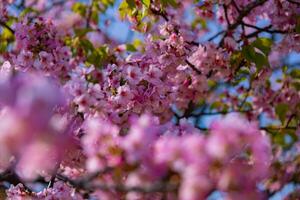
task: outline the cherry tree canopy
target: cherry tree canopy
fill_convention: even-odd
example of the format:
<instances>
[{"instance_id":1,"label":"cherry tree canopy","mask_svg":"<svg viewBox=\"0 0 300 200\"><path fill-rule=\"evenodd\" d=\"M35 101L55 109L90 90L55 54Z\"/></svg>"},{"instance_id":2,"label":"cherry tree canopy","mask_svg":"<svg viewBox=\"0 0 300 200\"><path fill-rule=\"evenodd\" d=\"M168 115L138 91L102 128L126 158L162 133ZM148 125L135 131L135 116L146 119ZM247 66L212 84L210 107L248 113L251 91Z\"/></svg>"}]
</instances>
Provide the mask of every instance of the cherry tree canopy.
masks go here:
<instances>
[{"instance_id":1,"label":"cherry tree canopy","mask_svg":"<svg viewBox=\"0 0 300 200\"><path fill-rule=\"evenodd\" d=\"M187 200L220 199L240 200L267 199L275 196L287 186L294 187L284 198L300 199L300 59L300 0L125 0L121 1L107 0L1 0L0 6L0 198L12 200L79 200L84 199L115 200L119 199L136 200ZM129 33L120 26L110 29L113 23L129 23ZM127 35L126 41L122 41L116 36Z\"/></svg>"}]
</instances>

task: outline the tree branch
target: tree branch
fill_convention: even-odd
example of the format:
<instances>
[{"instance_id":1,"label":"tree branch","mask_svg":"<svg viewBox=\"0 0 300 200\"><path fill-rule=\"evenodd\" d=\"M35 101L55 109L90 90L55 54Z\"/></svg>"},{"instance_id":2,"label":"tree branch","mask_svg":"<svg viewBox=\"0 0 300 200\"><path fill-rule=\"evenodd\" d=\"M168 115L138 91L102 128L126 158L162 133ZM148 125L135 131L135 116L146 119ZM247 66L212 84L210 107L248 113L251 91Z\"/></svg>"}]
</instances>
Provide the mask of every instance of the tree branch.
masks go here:
<instances>
[{"instance_id":1,"label":"tree branch","mask_svg":"<svg viewBox=\"0 0 300 200\"><path fill-rule=\"evenodd\" d=\"M57 179L67 182L75 188L82 190L86 190L91 191L99 189L100 190L114 190L120 192L135 192L144 193L163 192L167 192L176 191L178 187L177 185L174 185L166 183L159 182L154 184L150 186L141 187L139 186L128 186L120 184L99 184L101 183L92 184L90 181L82 182L70 179L67 177L60 174L57 174Z\"/></svg>"},{"instance_id":2,"label":"tree branch","mask_svg":"<svg viewBox=\"0 0 300 200\"><path fill-rule=\"evenodd\" d=\"M185 62L198 74L200 75L203 73L201 71L196 68L193 64L186 59L185 58Z\"/></svg>"},{"instance_id":3,"label":"tree branch","mask_svg":"<svg viewBox=\"0 0 300 200\"><path fill-rule=\"evenodd\" d=\"M264 4L264 3L269 0L257 0L253 2L248 4L244 9L240 11L240 14L236 20L235 23L229 25L227 30L224 36L221 41L219 46L222 46L224 42L225 37L232 31L236 29L242 22L244 17L245 17L255 8Z\"/></svg>"},{"instance_id":4,"label":"tree branch","mask_svg":"<svg viewBox=\"0 0 300 200\"><path fill-rule=\"evenodd\" d=\"M286 0L289 2L293 4L297 4L296 5L300 6L300 2L298 2L294 0Z\"/></svg>"},{"instance_id":5,"label":"tree branch","mask_svg":"<svg viewBox=\"0 0 300 200\"><path fill-rule=\"evenodd\" d=\"M248 24L244 22L242 22L242 24L248 27L250 27L254 29L258 30L262 32L273 33L279 33L283 34L284 33L288 33L287 31L279 30L272 30L271 28L271 30L269 29L273 26L271 25L261 28L250 24Z\"/></svg>"},{"instance_id":6,"label":"tree branch","mask_svg":"<svg viewBox=\"0 0 300 200\"><path fill-rule=\"evenodd\" d=\"M4 22L2 21L0 21L0 26L1 26L7 29L13 34L16 32L8 25Z\"/></svg>"},{"instance_id":7,"label":"tree branch","mask_svg":"<svg viewBox=\"0 0 300 200\"><path fill-rule=\"evenodd\" d=\"M255 8L262 5L267 1L269 0L257 0L249 4L245 7L246 8L242 10L241 9L240 14L237 19L235 23L229 26L228 30L233 30L238 27L241 23L244 17L245 17Z\"/></svg>"},{"instance_id":8,"label":"tree branch","mask_svg":"<svg viewBox=\"0 0 300 200\"><path fill-rule=\"evenodd\" d=\"M240 9L234 0L232 0L232 3L235 8L238 12L239 14L241 12Z\"/></svg>"},{"instance_id":9,"label":"tree branch","mask_svg":"<svg viewBox=\"0 0 300 200\"><path fill-rule=\"evenodd\" d=\"M218 37L220 35L226 32L223 30L217 33L213 36L208 39L207 41L211 41Z\"/></svg>"},{"instance_id":10,"label":"tree branch","mask_svg":"<svg viewBox=\"0 0 300 200\"><path fill-rule=\"evenodd\" d=\"M91 0L91 4L89 5L88 10L86 22L86 28L89 28L90 26L90 22L92 14L94 4L94 0Z\"/></svg>"},{"instance_id":11,"label":"tree branch","mask_svg":"<svg viewBox=\"0 0 300 200\"><path fill-rule=\"evenodd\" d=\"M151 12L155 15L161 16L164 20L168 22L169 20L167 15L166 12L162 11L161 9L156 7L152 4L151 3L150 8Z\"/></svg>"}]
</instances>

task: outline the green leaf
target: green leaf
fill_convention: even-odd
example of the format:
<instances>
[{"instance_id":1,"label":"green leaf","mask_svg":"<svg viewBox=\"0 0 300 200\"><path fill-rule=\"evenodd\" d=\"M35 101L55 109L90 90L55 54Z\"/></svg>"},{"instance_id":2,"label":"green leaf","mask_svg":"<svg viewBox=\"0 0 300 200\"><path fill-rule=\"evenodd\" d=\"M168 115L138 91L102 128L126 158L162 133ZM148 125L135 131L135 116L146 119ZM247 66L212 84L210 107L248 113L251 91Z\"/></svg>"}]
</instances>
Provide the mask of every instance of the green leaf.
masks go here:
<instances>
[{"instance_id":1,"label":"green leaf","mask_svg":"<svg viewBox=\"0 0 300 200\"><path fill-rule=\"evenodd\" d=\"M292 83L293 87L298 91L300 91L300 80L294 80Z\"/></svg>"},{"instance_id":2,"label":"green leaf","mask_svg":"<svg viewBox=\"0 0 300 200\"><path fill-rule=\"evenodd\" d=\"M141 0L144 5L149 8L150 6L151 1L149 0Z\"/></svg>"},{"instance_id":3,"label":"green leaf","mask_svg":"<svg viewBox=\"0 0 300 200\"><path fill-rule=\"evenodd\" d=\"M32 13L37 13L39 12L31 7L28 7L24 9L20 14L20 16L21 18L27 15L28 14L34 12Z\"/></svg>"},{"instance_id":4,"label":"green leaf","mask_svg":"<svg viewBox=\"0 0 300 200\"><path fill-rule=\"evenodd\" d=\"M133 42L133 44L135 47L136 48L140 47L142 45L142 41L139 39L135 39Z\"/></svg>"},{"instance_id":5,"label":"green leaf","mask_svg":"<svg viewBox=\"0 0 300 200\"><path fill-rule=\"evenodd\" d=\"M126 44L126 49L127 51L136 52L137 50L133 44Z\"/></svg>"},{"instance_id":6,"label":"green leaf","mask_svg":"<svg viewBox=\"0 0 300 200\"><path fill-rule=\"evenodd\" d=\"M271 39L267 38L257 38L252 44L252 46L257 48L263 52L266 56L270 53L272 44L273 43Z\"/></svg>"},{"instance_id":7,"label":"green leaf","mask_svg":"<svg viewBox=\"0 0 300 200\"><path fill-rule=\"evenodd\" d=\"M81 46L82 46L85 51L86 52L93 51L94 50L94 46L93 45L89 40L85 39L80 39L79 41Z\"/></svg>"},{"instance_id":8,"label":"green leaf","mask_svg":"<svg viewBox=\"0 0 300 200\"><path fill-rule=\"evenodd\" d=\"M130 11L128 4L126 1L122 1L122 2L119 7L119 10L120 18L123 20L127 15Z\"/></svg>"},{"instance_id":9,"label":"green leaf","mask_svg":"<svg viewBox=\"0 0 300 200\"><path fill-rule=\"evenodd\" d=\"M255 53L255 58L254 62L256 65L258 69L259 72L261 70L263 66L267 66L269 65L267 57L260 53L255 52L257 53Z\"/></svg>"},{"instance_id":10,"label":"green leaf","mask_svg":"<svg viewBox=\"0 0 300 200\"><path fill-rule=\"evenodd\" d=\"M250 45L249 45L242 47L242 54L245 58L247 60L256 64L258 71L260 71L261 70L263 66L267 66L269 65L267 57L264 55L255 51L254 47Z\"/></svg>"},{"instance_id":11,"label":"green leaf","mask_svg":"<svg viewBox=\"0 0 300 200\"><path fill-rule=\"evenodd\" d=\"M77 28L79 29L74 29L75 35L79 37L85 36L87 33L93 31L93 29L89 28Z\"/></svg>"},{"instance_id":12,"label":"green leaf","mask_svg":"<svg viewBox=\"0 0 300 200\"><path fill-rule=\"evenodd\" d=\"M207 84L210 88L214 88L217 84L217 82L213 80L209 79L207 80Z\"/></svg>"},{"instance_id":13,"label":"green leaf","mask_svg":"<svg viewBox=\"0 0 300 200\"><path fill-rule=\"evenodd\" d=\"M1 186L0 191L0 199L7 199L6 191L4 187L2 188Z\"/></svg>"},{"instance_id":14,"label":"green leaf","mask_svg":"<svg viewBox=\"0 0 300 200\"><path fill-rule=\"evenodd\" d=\"M86 5L82 4L84 3L76 2L72 7L73 12L77 13L84 17L85 17L87 9Z\"/></svg>"},{"instance_id":15,"label":"green leaf","mask_svg":"<svg viewBox=\"0 0 300 200\"><path fill-rule=\"evenodd\" d=\"M296 33L300 33L300 16L297 16L296 30Z\"/></svg>"},{"instance_id":16,"label":"green leaf","mask_svg":"<svg viewBox=\"0 0 300 200\"><path fill-rule=\"evenodd\" d=\"M99 13L97 11L93 11L91 15L91 17L92 21L96 24L98 24L99 20Z\"/></svg>"},{"instance_id":17,"label":"green leaf","mask_svg":"<svg viewBox=\"0 0 300 200\"><path fill-rule=\"evenodd\" d=\"M99 47L98 46L97 50L102 57L104 57L108 55L109 50L108 46L104 45Z\"/></svg>"},{"instance_id":18,"label":"green leaf","mask_svg":"<svg viewBox=\"0 0 300 200\"><path fill-rule=\"evenodd\" d=\"M291 77L295 79L300 79L300 69L293 69L290 73Z\"/></svg>"},{"instance_id":19,"label":"green leaf","mask_svg":"<svg viewBox=\"0 0 300 200\"><path fill-rule=\"evenodd\" d=\"M242 54L245 58L246 59L251 62L252 62L256 59L255 58L256 53L254 49L251 45L247 45L243 47L242 50Z\"/></svg>"},{"instance_id":20,"label":"green leaf","mask_svg":"<svg viewBox=\"0 0 300 200\"><path fill-rule=\"evenodd\" d=\"M288 68L287 64L286 66L285 64L282 68L282 72L285 72L283 73L287 72Z\"/></svg>"},{"instance_id":21,"label":"green leaf","mask_svg":"<svg viewBox=\"0 0 300 200\"><path fill-rule=\"evenodd\" d=\"M101 3L106 7L113 6L114 2L114 0L101 0Z\"/></svg>"},{"instance_id":22,"label":"green leaf","mask_svg":"<svg viewBox=\"0 0 300 200\"><path fill-rule=\"evenodd\" d=\"M238 72L239 74L243 74L248 75L250 74L250 69L246 67L242 67Z\"/></svg>"},{"instance_id":23,"label":"green leaf","mask_svg":"<svg viewBox=\"0 0 300 200\"><path fill-rule=\"evenodd\" d=\"M126 0L127 3L130 9L131 7L131 9L135 8L135 1L133 0Z\"/></svg>"},{"instance_id":24,"label":"green leaf","mask_svg":"<svg viewBox=\"0 0 300 200\"><path fill-rule=\"evenodd\" d=\"M281 104L276 105L275 110L276 114L279 118L282 124L283 125L284 125L286 117L286 113L287 113L289 109L289 105L284 103L279 103Z\"/></svg>"},{"instance_id":25,"label":"green leaf","mask_svg":"<svg viewBox=\"0 0 300 200\"><path fill-rule=\"evenodd\" d=\"M3 53L7 51L7 45L8 47L7 41L4 41L0 42L0 53Z\"/></svg>"},{"instance_id":26,"label":"green leaf","mask_svg":"<svg viewBox=\"0 0 300 200\"><path fill-rule=\"evenodd\" d=\"M143 6L142 10L140 16L141 14L141 20L145 18L148 14L148 8L145 6Z\"/></svg>"},{"instance_id":27,"label":"green leaf","mask_svg":"<svg viewBox=\"0 0 300 200\"><path fill-rule=\"evenodd\" d=\"M294 130L287 129L283 128L278 131L271 132L271 129L267 132L270 132L272 135L273 142L281 146L286 150L291 148L296 141L298 141L298 136L296 135ZM271 128L273 127L269 127Z\"/></svg>"},{"instance_id":28,"label":"green leaf","mask_svg":"<svg viewBox=\"0 0 300 200\"><path fill-rule=\"evenodd\" d=\"M104 45L89 52L87 56L86 63L87 65L91 64L98 68L101 67L104 62L108 57L108 51L109 51L108 47Z\"/></svg>"},{"instance_id":29,"label":"green leaf","mask_svg":"<svg viewBox=\"0 0 300 200\"><path fill-rule=\"evenodd\" d=\"M199 25L201 25L201 28L205 29L206 27L207 29L207 21L205 19L201 18L195 18L192 22L191 27L192 25L192 29L194 29Z\"/></svg>"},{"instance_id":30,"label":"green leaf","mask_svg":"<svg viewBox=\"0 0 300 200\"><path fill-rule=\"evenodd\" d=\"M86 60L90 63L96 65L100 63L101 62L101 58L97 52L96 51L94 52L89 55L88 56Z\"/></svg>"},{"instance_id":31,"label":"green leaf","mask_svg":"<svg viewBox=\"0 0 300 200\"><path fill-rule=\"evenodd\" d=\"M162 5L165 7L169 5L171 5L173 7L177 7L177 3L176 0L161 0Z\"/></svg>"},{"instance_id":32,"label":"green leaf","mask_svg":"<svg viewBox=\"0 0 300 200\"><path fill-rule=\"evenodd\" d=\"M214 109L218 109L223 105L222 102L218 101L213 102L210 106L210 109L213 110Z\"/></svg>"}]
</instances>

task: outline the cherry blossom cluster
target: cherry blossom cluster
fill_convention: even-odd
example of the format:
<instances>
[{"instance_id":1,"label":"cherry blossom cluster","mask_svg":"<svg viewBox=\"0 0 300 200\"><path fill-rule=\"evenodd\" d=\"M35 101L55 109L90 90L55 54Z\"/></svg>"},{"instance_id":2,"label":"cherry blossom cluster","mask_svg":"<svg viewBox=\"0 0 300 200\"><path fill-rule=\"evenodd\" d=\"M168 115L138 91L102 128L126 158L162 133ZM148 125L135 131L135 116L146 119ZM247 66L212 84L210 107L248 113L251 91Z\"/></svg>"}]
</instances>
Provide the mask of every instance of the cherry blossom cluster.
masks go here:
<instances>
[{"instance_id":1,"label":"cherry blossom cluster","mask_svg":"<svg viewBox=\"0 0 300 200\"><path fill-rule=\"evenodd\" d=\"M258 1L236 0L220 0L217 5L212 1L208 1L201 4L195 7L196 14L204 18L208 19L212 19L215 17L217 17L219 21L225 25L229 22L229 24L234 24L238 19L243 9L249 7L253 7L253 9L250 9L245 17L244 22L254 25L261 19L271 20L270 21L274 28L278 28L282 30L291 30L295 28L298 12L299 14L299 6L296 2L281 0L262 0ZM218 8L217 12L214 12L214 8L217 6ZM267 9L271 7L273 9Z\"/></svg>"},{"instance_id":2,"label":"cherry blossom cluster","mask_svg":"<svg viewBox=\"0 0 300 200\"><path fill-rule=\"evenodd\" d=\"M64 96L59 86L54 80L44 77L44 75L32 73L14 72L14 68L7 62L1 68L0 87L1 95L0 99L1 105L1 137L0 141L1 151L1 156L0 168L2 172L13 165L17 173L22 179L32 180L42 175L46 176L52 173L57 167L64 153L64 149L72 143L72 135L73 130L72 121L68 115Z\"/></svg>"},{"instance_id":3,"label":"cherry blossom cluster","mask_svg":"<svg viewBox=\"0 0 300 200\"><path fill-rule=\"evenodd\" d=\"M238 116L232 115L214 123L211 128L211 135L205 136L187 122L182 121L179 127L169 124L159 125L158 119L149 115L142 115L141 117L132 119L130 129L124 137L120 135L121 129L107 121L98 117L87 120L85 124L86 134L83 138L82 145L87 156L87 170L91 172L101 171L107 168L128 168L128 171L121 171L118 178L120 182L128 187L138 187L142 182L145 186L163 179L169 184L178 185L180 199L189 200L207 197L213 190L219 190L227 193L228 197L235 199L247 194L249 198L260 198L260 194L256 187L257 183L267 177L271 156L269 139L258 130L256 126ZM73 191L61 182L57 182L54 187L37 194L37 198L54 195L55 198L80 199ZM113 190L92 194L98 198L106 197L110 199L116 198L117 192ZM8 194L14 197L20 196L27 191L20 185L9 190ZM131 199L151 197L151 196L133 192L129 192L126 198ZM115 180L107 175L94 183L109 182L114 185ZM170 190L170 199L175 194ZM55 190L60 191L55 194Z\"/></svg>"},{"instance_id":4,"label":"cherry blossom cluster","mask_svg":"<svg viewBox=\"0 0 300 200\"><path fill-rule=\"evenodd\" d=\"M12 3L13 3L14 0L4 0L0 2L0 21L2 21L6 20L8 15L7 6Z\"/></svg>"},{"instance_id":5,"label":"cherry blossom cluster","mask_svg":"<svg viewBox=\"0 0 300 200\"><path fill-rule=\"evenodd\" d=\"M207 82L207 76L216 81L226 80L230 77L231 73L227 66L228 62L228 56L222 52L212 43L208 43L202 46L195 46L187 44L184 39L180 34L170 34L164 30L165 40L154 40L149 36L145 54L141 56L137 55L130 58L126 64L112 64L101 70L92 67L88 69L78 69L66 86L67 90L73 95L74 101L78 106L78 111L85 114L99 112L109 116L117 123L123 123L131 113L139 114L145 112L149 112L159 116L162 121L168 120L173 116L169 106L175 103L180 108L186 108L191 98L196 102L210 89ZM168 27L168 24L163 25Z\"/></svg>"},{"instance_id":6,"label":"cherry blossom cluster","mask_svg":"<svg viewBox=\"0 0 300 200\"><path fill-rule=\"evenodd\" d=\"M259 194L256 188L256 184L263 179L267 177L269 164L271 159L270 155L270 144L268 138L260 133L256 126L237 116L229 116L221 120L214 123L211 128L211 132L209 136L205 136L186 122L182 121L179 127L170 124L162 125L158 125L158 120L148 115L142 115L140 118L132 120L132 124L126 136L119 137L115 134L119 131L117 127L113 125L108 125L99 119L92 119L88 121L88 125L87 134L84 138L83 145L89 158L87 162L89 170L101 169L105 166L113 167L124 164L124 156L127 163L134 165L138 164L137 168L132 172L124 175L128 176L126 184L130 186L138 186L142 183L147 184L157 181L162 177L179 175L181 180L179 191L180 199L191 199L204 198L213 190L218 189L228 193L232 198L236 198L240 195L251 194L253 198ZM130 193L128 198L141 198L140 194ZM245 179L246 174L251 174L250 178ZM242 168L241 174L235 171ZM169 184L175 184L171 178Z\"/></svg>"},{"instance_id":7,"label":"cherry blossom cluster","mask_svg":"<svg viewBox=\"0 0 300 200\"><path fill-rule=\"evenodd\" d=\"M8 199L15 199L13 200L22 199L40 200L49 199L62 199L79 200L83 200L83 198L78 194L76 192L73 188L71 188L66 184L62 182L55 182L52 188L45 189L42 191L37 193L31 194L28 193L22 184L19 184L8 189L7 194Z\"/></svg>"},{"instance_id":8,"label":"cherry blossom cluster","mask_svg":"<svg viewBox=\"0 0 300 200\"><path fill-rule=\"evenodd\" d=\"M30 70L35 71L42 71L46 74L57 77L62 79L66 79L69 73L72 68L72 64L70 58L71 53L69 48L63 45L59 34L56 29L53 25L51 21L46 21L41 18L34 22L30 22L25 19L24 21L20 22L16 25L16 41L18 50L17 54L13 56L12 60L17 69L20 69L24 71Z\"/></svg>"}]
</instances>

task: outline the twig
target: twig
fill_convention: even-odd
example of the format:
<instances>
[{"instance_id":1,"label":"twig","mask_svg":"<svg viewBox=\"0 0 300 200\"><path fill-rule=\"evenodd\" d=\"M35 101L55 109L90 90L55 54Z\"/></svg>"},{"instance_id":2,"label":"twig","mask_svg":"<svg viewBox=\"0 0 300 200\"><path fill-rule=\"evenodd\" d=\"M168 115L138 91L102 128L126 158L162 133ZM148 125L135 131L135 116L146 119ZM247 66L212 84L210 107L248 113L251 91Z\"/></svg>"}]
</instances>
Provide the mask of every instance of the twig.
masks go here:
<instances>
[{"instance_id":1,"label":"twig","mask_svg":"<svg viewBox=\"0 0 300 200\"><path fill-rule=\"evenodd\" d=\"M232 31L236 29L242 22L244 17L245 17L255 8L264 4L264 3L269 0L257 0L253 2L248 4L244 9L240 11L240 14L236 20L235 23L229 25L227 30L219 45L220 46L222 46L224 42L225 37Z\"/></svg>"},{"instance_id":2,"label":"twig","mask_svg":"<svg viewBox=\"0 0 300 200\"><path fill-rule=\"evenodd\" d=\"M13 35L15 32L11 27L4 22L2 21L0 21L0 25L5 28L9 30Z\"/></svg>"},{"instance_id":3,"label":"twig","mask_svg":"<svg viewBox=\"0 0 300 200\"><path fill-rule=\"evenodd\" d=\"M185 62L198 74L200 75L203 73L201 71L196 68L193 64L186 59L185 58Z\"/></svg>"},{"instance_id":4,"label":"twig","mask_svg":"<svg viewBox=\"0 0 300 200\"><path fill-rule=\"evenodd\" d=\"M234 0L232 0L232 3L234 7L235 7L239 14L241 12L238 6Z\"/></svg>"},{"instance_id":5,"label":"twig","mask_svg":"<svg viewBox=\"0 0 300 200\"><path fill-rule=\"evenodd\" d=\"M228 17L228 9L226 5L223 5L224 12L225 14L225 18L228 26L229 26L230 28L231 24Z\"/></svg>"},{"instance_id":6,"label":"twig","mask_svg":"<svg viewBox=\"0 0 300 200\"><path fill-rule=\"evenodd\" d=\"M271 30L269 29L273 26L271 25L267 26L262 28L260 27L255 26L250 24L248 24L244 22L242 22L242 25L244 25L248 27L250 27L254 29L258 30L262 32L273 33L288 33L287 31L279 30L272 30L271 28Z\"/></svg>"},{"instance_id":7,"label":"twig","mask_svg":"<svg viewBox=\"0 0 300 200\"><path fill-rule=\"evenodd\" d=\"M90 26L90 22L92 14L92 12L94 4L94 0L91 0L91 3L88 8L88 13L86 21L86 28L89 28Z\"/></svg>"},{"instance_id":8,"label":"twig","mask_svg":"<svg viewBox=\"0 0 300 200\"><path fill-rule=\"evenodd\" d=\"M164 20L168 22L169 20L167 15L166 12L162 11L161 9L156 7L152 4L151 3L150 8L151 12L156 15L161 16Z\"/></svg>"},{"instance_id":9,"label":"twig","mask_svg":"<svg viewBox=\"0 0 300 200\"><path fill-rule=\"evenodd\" d=\"M293 118L297 115L293 114L292 114L287 121L285 127L288 127Z\"/></svg>"},{"instance_id":10,"label":"twig","mask_svg":"<svg viewBox=\"0 0 300 200\"><path fill-rule=\"evenodd\" d=\"M11 184L16 185L20 183L21 183L28 192L31 192L32 190L26 186L26 185L17 175L10 167L9 169L4 172L0 174L0 182L7 182Z\"/></svg>"},{"instance_id":11,"label":"twig","mask_svg":"<svg viewBox=\"0 0 300 200\"><path fill-rule=\"evenodd\" d=\"M245 113L254 111L252 110L231 110L229 111L225 111L209 112L202 112L197 114L193 114L190 116L194 117L198 117L202 115L202 116L207 115L225 115L231 113Z\"/></svg>"},{"instance_id":12,"label":"twig","mask_svg":"<svg viewBox=\"0 0 300 200\"><path fill-rule=\"evenodd\" d=\"M269 0L257 0L247 5L246 8L241 11L240 14L237 19L235 23L229 26L228 30L233 30L238 27L241 23L244 17L245 17L255 8L262 5L267 1Z\"/></svg>"},{"instance_id":13,"label":"twig","mask_svg":"<svg viewBox=\"0 0 300 200\"><path fill-rule=\"evenodd\" d=\"M251 88L252 90L251 83L250 81L250 85L246 92L247 92L246 96L245 97L239 106L239 110L241 110L245 104L250 94Z\"/></svg>"},{"instance_id":14,"label":"twig","mask_svg":"<svg viewBox=\"0 0 300 200\"><path fill-rule=\"evenodd\" d=\"M249 34L244 36L246 38L250 38L258 36L258 34L262 33L263 32L267 32L271 33L271 32L266 30L269 28L271 28L271 25L268 26L263 28L259 28L258 30L253 32ZM243 40L241 39L236 42L240 42Z\"/></svg>"},{"instance_id":15,"label":"twig","mask_svg":"<svg viewBox=\"0 0 300 200\"><path fill-rule=\"evenodd\" d=\"M62 181L67 182L75 188L80 189L92 191L97 189L102 190L114 190L120 192L133 192L146 193L161 192L165 192L176 191L178 187L177 185L172 185L167 183L163 183L159 182L160 183L154 183L153 185L149 186L142 187L138 186L128 186L120 184L102 184L98 183L93 185L90 181L86 182L82 182L70 179L67 177L60 174L57 174L57 178Z\"/></svg>"},{"instance_id":16,"label":"twig","mask_svg":"<svg viewBox=\"0 0 300 200\"><path fill-rule=\"evenodd\" d=\"M207 41L211 41L218 37L220 35L226 32L223 30L217 33L213 36L208 39Z\"/></svg>"},{"instance_id":17,"label":"twig","mask_svg":"<svg viewBox=\"0 0 300 200\"><path fill-rule=\"evenodd\" d=\"M261 130L267 130L265 131L276 130L285 130L283 129L291 130L295 130L298 128L296 127L281 127L283 126L278 127L274 127L270 126L271 127L260 127Z\"/></svg>"},{"instance_id":18,"label":"twig","mask_svg":"<svg viewBox=\"0 0 300 200\"><path fill-rule=\"evenodd\" d=\"M165 183L156 183L152 185L144 187L136 186L115 185L100 184L96 184L91 186L92 189L111 190L115 190L119 192L132 192L147 193L164 192L162 193L169 192L175 192L179 186Z\"/></svg>"},{"instance_id":19,"label":"twig","mask_svg":"<svg viewBox=\"0 0 300 200\"><path fill-rule=\"evenodd\" d=\"M294 0L286 0L289 2L293 4L297 4L296 5L300 6L300 2L298 2Z\"/></svg>"}]
</instances>

